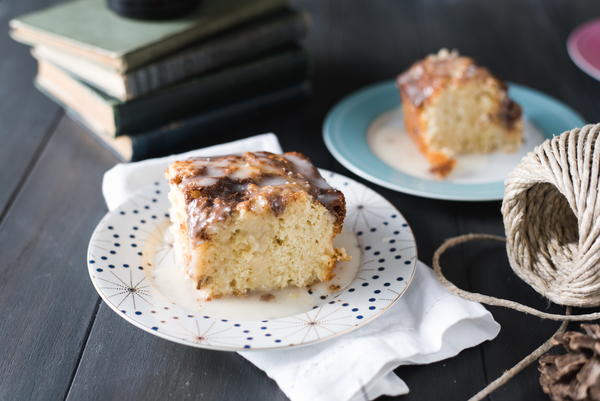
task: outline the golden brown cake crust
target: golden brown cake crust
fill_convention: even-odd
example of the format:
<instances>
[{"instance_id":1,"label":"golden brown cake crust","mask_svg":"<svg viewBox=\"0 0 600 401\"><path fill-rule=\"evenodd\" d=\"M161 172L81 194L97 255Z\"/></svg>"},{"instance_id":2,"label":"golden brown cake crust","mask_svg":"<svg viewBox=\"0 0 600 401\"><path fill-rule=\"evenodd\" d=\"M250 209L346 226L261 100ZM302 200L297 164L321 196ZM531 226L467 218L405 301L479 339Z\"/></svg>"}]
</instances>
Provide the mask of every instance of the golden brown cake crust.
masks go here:
<instances>
[{"instance_id":1,"label":"golden brown cake crust","mask_svg":"<svg viewBox=\"0 0 600 401\"><path fill-rule=\"evenodd\" d=\"M456 164L455 154L447 148L455 149L451 146L440 146L440 142L432 146L432 127L444 130L444 126L430 121L426 110L431 106L433 107L447 88L464 88L474 83L488 89L497 95L492 101L497 104L492 112L481 116L483 120L494 122L503 129L505 136L499 143L514 143L522 130L521 107L509 98L505 83L493 76L487 69L476 64L472 58L461 56L455 51L442 50L415 63L405 72L398 76L396 83L401 95L404 123L407 132L431 165L430 172L441 178L446 177L453 169ZM457 140L456 144L464 143Z\"/></svg>"},{"instance_id":2,"label":"golden brown cake crust","mask_svg":"<svg viewBox=\"0 0 600 401\"><path fill-rule=\"evenodd\" d=\"M492 75L486 67L478 66L472 58L458 55L456 51L450 52L442 50L437 54L429 56L415 63L405 72L398 76L397 84L404 102L408 101L417 109L422 107L430 97L443 88L451 81L484 80L493 78L506 91L506 84ZM510 130L516 122L520 120L522 112L519 105L506 96L503 100L501 109L498 117L505 125Z\"/></svg>"},{"instance_id":3,"label":"golden brown cake crust","mask_svg":"<svg viewBox=\"0 0 600 401\"><path fill-rule=\"evenodd\" d=\"M403 104L403 117L406 130L417 146L427 159L432 166L429 171L436 176L444 177L454 168L456 161L443 153L435 151L429 148L423 139L418 117L419 113L418 107L411 102L407 102Z\"/></svg>"},{"instance_id":4,"label":"golden brown cake crust","mask_svg":"<svg viewBox=\"0 0 600 401\"><path fill-rule=\"evenodd\" d=\"M296 152L290 152L279 155L268 152L247 152L241 155L231 155L211 157L196 157L172 163L165 173L172 185L176 185L184 195L188 220L188 233L192 239L201 240L207 239L206 229L208 225L226 219L233 211L251 207L251 201L262 200L267 203L274 214L279 215L285 210L286 206L300 192L306 192L317 202L321 203L335 218L336 231L340 233L346 211L344 195L340 192L329 186L306 156Z\"/></svg>"}]
</instances>

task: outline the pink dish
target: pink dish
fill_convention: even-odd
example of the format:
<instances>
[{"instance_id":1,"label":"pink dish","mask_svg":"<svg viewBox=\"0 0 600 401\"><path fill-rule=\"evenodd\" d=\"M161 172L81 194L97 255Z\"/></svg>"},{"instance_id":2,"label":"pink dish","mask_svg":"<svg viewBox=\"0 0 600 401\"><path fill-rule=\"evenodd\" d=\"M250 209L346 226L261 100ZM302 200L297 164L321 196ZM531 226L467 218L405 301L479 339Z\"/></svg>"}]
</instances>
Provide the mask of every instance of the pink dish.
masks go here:
<instances>
[{"instance_id":1,"label":"pink dish","mask_svg":"<svg viewBox=\"0 0 600 401\"><path fill-rule=\"evenodd\" d=\"M573 62L585 72L600 81L600 18L582 24L571 33L567 41L567 50Z\"/></svg>"}]
</instances>

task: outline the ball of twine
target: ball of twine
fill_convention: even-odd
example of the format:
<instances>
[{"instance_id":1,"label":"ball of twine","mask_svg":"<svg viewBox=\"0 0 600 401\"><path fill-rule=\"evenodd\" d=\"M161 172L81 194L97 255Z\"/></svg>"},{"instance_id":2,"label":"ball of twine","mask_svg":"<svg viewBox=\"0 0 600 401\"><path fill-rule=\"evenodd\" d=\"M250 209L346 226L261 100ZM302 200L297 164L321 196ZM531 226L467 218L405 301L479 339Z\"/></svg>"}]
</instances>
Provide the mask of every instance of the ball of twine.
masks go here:
<instances>
[{"instance_id":1,"label":"ball of twine","mask_svg":"<svg viewBox=\"0 0 600 401\"><path fill-rule=\"evenodd\" d=\"M543 143L526 156L507 178L502 208L509 262L515 273L543 296L558 304L581 307L591 307L600 305L600 198L599 194L600 162L600 123L568 131Z\"/></svg>"},{"instance_id":2,"label":"ball of twine","mask_svg":"<svg viewBox=\"0 0 600 401\"><path fill-rule=\"evenodd\" d=\"M441 283L453 293L463 298L490 305L509 308L539 317L563 322L555 334L564 332L568 321L588 321L600 319L600 311L571 316L571 306L590 307L600 306L600 123L573 129L544 142L527 155L507 178L502 208L506 238L485 234L466 234L446 240L435 252L433 258L434 272ZM440 262L441 255L450 248L474 240L484 240L505 241L510 264L514 272L543 296L558 304L567 306L566 314L554 314L539 310L517 302L463 290L457 287L444 276ZM552 347L551 338L472 397L469 401L480 401L507 382Z\"/></svg>"}]
</instances>

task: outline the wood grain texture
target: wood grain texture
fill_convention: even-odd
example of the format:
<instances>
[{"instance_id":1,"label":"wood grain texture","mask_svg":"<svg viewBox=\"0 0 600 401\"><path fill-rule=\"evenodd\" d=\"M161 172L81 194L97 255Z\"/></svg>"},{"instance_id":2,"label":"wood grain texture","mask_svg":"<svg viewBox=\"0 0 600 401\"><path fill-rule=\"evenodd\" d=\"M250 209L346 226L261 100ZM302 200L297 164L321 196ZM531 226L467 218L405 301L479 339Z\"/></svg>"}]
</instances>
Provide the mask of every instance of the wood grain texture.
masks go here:
<instances>
[{"instance_id":1,"label":"wood grain texture","mask_svg":"<svg viewBox=\"0 0 600 401\"><path fill-rule=\"evenodd\" d=\"M105 209L99 193L101 173L115 160L89 137L86 132L66 118L49 130L59 110L29 87L33 66L25 49L0 36L0 44L14 46L0 61L0 94L7 94L16 104L0 101L0 120L8 121L12 133L0 132L8 146L0 147L1 183L8 183L9 195L0 194L0 208L10 199L14 200L0 225L0 316L0 400L46 399L89 400L127 399L132 400L283 400L287 399L266 375L236 354L193 349L156 338L128 324L102 303L96 312L97 297L88 278L84 261L88 237ZM268 131L277 132L284 149L305 152L318 165L356 178L333 159L321 140L321 125L328 110L342 97L367 84L392 78L419 58L442 47L456 48L480 61L503 78L541 90L570 104L590 121L600 121L600 84L587 76L570 61L565 50L565 38L577 24L600 14L600 3L593 0L511 0L488 2L477 0L379 0L375 1L293 0L294 5L312 14L312 25L306 44L313 57L314 95L309 101L283 112L263 114L204 141L202 147ZM498 338L443 362L425 366L405 366L395 370L412 389L402 400L464 400L529 352L555 329L556 324L497 308L490 309L503 328ZM387 190L359 179L389 199L408 219L417 240L420 259L429 264L434 250L445 238L468 232L503 233L499 202L462 203L423 199ZM443 262L451 279L459 286L557 311L559 307L551 306L510 272L503 247L493 243L472 243L449 252ZM495 401L546 400L537 383L537 372L533 366L488 398ZM6 18L2 11L15 12L41 2L0 2L0 18ZM10 81L6 72L23 71L23 76ZM28 130L33 135L22 144L18 141Z\"/></svg>"},{"instance_id":2,"label":"wood grain texture","mask_svg":"<svg viewBox=\"0 0 600 401\"><path fill-rule=\"evenodd\" d=\"M274 383L266 378L261 372L237 354L196 349L174 343L158 338L133 327L126 322L103 303L100 308L78 370L67 398L68 401L109 400L263 400L283 401L287 399Z\"/></svg>"},{"instance_id":3,"label":"wood grain texture","mask_svg":"<svg viewBox=\"0 0 600 401\"><path fill-rule=\"evenodd\" d=\"M86 246L94 226L107 210L98 194L98 183L104 170L114 162L113 158L69 120L65 118L59 125L20 191L0 228L0 243L2 247L2 257L0 261L0 353L0 400L64 400L99 301L88 276L86 266Z\"/></svg>"},{"instance_id":4,"label":"wood grain texture","mask_svg":"<svg viewBox=\"0 0 600 401\"><path fill-rule=\"evenodd\" d=\"M34 1L5 1L0 4L0 26L4 31L0 36L0 179L0 185L3 189L0 193L0 222L5 214L14 193L23 182L23 178L29 173L33 163L47 142L61 114L60 108L43 96L34 88L32 83L36 67L27 47L12 40L6 33L9 20L16 16L56 2L58 0L36 0Z\"/></svg>"}]
</instances>

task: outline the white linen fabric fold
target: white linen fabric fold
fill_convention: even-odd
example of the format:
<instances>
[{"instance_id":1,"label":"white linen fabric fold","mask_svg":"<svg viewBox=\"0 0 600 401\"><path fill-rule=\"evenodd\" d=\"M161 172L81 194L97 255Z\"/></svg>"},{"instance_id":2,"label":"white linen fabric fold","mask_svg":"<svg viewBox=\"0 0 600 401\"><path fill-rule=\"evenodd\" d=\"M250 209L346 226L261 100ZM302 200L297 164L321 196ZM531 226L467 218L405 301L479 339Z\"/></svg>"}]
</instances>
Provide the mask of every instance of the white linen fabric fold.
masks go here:
<instances>
[{"instance_id":1,"label":"white linen fabric fold","mask_svg":"<svg viewBox=\"0 0 600 401\"><path fill-rule=\"evenodd\" d=\"M392 371L400 365L432 363L454 356L463 350L495 337L501 329L489 312L479 304L459 298L447 291L434 277L431 270L424 264L418 261L415 277L405 294L384 314L367 325L348 334L317 344L285 350L239 352L242 356L266 373L292 401L346 401L371 400L383 395L401 395L409 392L407 385ZM168 164L174 160L194 156L209 156L263 150L280 154L281 148L275 134L264 134L233 142L218 145L173 156L117 165L105 173L102 186L103 195L110 210L114 209L134 193L161 178Z\"/></svg>"},{"instance_id":2,"label":"white linen fabric fold","mask_svg":"<svg viewBox=\"0 0 600 401\"><path fill-rule=\"evenodd\" d=\"M431 363L454 356L463 350L495 337L499 331L499 326L493 319L490 313L479 304L461 299L448 292L435 278L431 270L425 264L418 262L415 277L405 294L383 315L364 327L348 334L322 343L295 349L265 352L256 351L240 353L247 359L266 372L293 401L324 400L365 400L365 393L371 399L384 395L399 395L408 393L407 385L392 372L399 365Z\"/></svg>"},{"instance_id":3,"label":"white linen fabric fold","mask_svg":"<svg viewBox=\"0 0 600 401\"><path fill-rule=\"evenodd\" d=\"M195 150L180 154L130 163L119 163L105 173L103 178L102 191L109 210L115 209L135 192L151 184L158 179L163 179L165 170L171 162L194 156L211 156L241 153L248 151L267 151L280 154L282 150L275 134L267 133L232 142Z\"/></svg>"}]
</instances>

